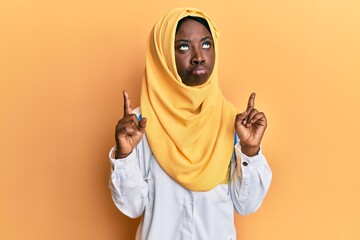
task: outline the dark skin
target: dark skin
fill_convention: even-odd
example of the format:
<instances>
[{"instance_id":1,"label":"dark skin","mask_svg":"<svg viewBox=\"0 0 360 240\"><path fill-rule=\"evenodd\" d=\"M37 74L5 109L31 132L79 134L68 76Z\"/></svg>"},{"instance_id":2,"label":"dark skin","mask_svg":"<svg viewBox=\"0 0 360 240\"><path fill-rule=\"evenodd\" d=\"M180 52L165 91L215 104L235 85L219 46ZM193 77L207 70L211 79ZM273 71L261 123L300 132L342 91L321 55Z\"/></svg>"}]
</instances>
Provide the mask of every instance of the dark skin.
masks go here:
<instances>
[{"instance_id":1,"label":"dark skin","mask_svg":"<svg viewBox=\"0 0 360 240\"><path fill-rule=\"evenodd\" d=\"M181 78L183 83L188 86L198 86L204 84L209 78L214 68L215 54L213 44L213 40L209 31L200 23L192 19L188 19L183 22L175 36L175 59L178 73Z\"/></svg>"},{"instance_id":2,"label":"dark skin","mask_svg":"<svg viewBox=\"0 0 360 240\"><path fill-rule=\"evenodd\" d=\"M198 86L204 84L209 78L213 70L215 59L215 52L213 46L213 41L210 33L202 24L192 19L188 19L183 22L175 36L175 57L178 74L181 78L183 83L188 86ZM265 114L254 108L255 100L255 93L252 93L249 98L247 107L245 111L236 115L234 127L240 140L241 150L244 154L251 157L257 155L263 135L267 126L267 122ZM115 137L117 149L115 155L116 159L127 157L140 141L145 131L147 118L143 117L139 122L136 115L132 113L131 102L128 94L125 90L123 93L124 101L124 116L117 124L115 132Z\"/></svg>"},{"instance_id":3,"label":"dark skin","mask_svg":"<svg viewBox=\"0 0 360 240\"><path fill-rule=\"evenodd\" d=\"M142 137L145 132L146 123L147 119L145 117L138 121L137 117L132 111L130 99L128 94L125 90L123 93L124 101L124 115L122 119L118 123L115 130L115 137L117 149L115 153L115 159L123 158L127 157L137 145L140 141Z\"/></svg>"}]
</instances>

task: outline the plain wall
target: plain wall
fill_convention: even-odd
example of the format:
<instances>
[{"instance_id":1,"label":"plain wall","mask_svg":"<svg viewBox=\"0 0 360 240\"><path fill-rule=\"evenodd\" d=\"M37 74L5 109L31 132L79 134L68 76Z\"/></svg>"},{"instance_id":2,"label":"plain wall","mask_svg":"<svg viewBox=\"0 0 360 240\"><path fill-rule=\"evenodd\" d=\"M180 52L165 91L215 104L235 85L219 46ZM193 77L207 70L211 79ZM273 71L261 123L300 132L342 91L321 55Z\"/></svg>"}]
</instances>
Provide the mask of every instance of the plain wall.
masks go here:
<instances>
[{"instance_id":1,"label":"plain wall","mask_svg":"<svg viewBox=\"0 0 360 240\"><path fill-rule=\"evenodd\" d=\"M320 0L290 1L286 0L230 1L175 1L163 0L141 1L56 1L36 0L32 1L2 0L0 7L0 239L23 240L100 239L104 240L133 239L139 220L131 220L118 211L113 204L107 187L110 168L107 151L114 145L114 128L123 113L122 89L129 92L134 107L138 106L141 81L144 69L145 42L152 27L160 16L174 7L191 6L202 9L212 17L221 32L220 45L219 79L224 95L239 108L245 109L250 92L257 92L255 107L266 113L269 125L262 143L264 152L273 171L273 181L269 192L258 212L247 216L236 215L237 239L248 240L258 239L295 240L305 239L352 240L360 239L360 158L359 154L360 112L360 2L355 0L334 1Z\"/></svg>"}]
</instances>

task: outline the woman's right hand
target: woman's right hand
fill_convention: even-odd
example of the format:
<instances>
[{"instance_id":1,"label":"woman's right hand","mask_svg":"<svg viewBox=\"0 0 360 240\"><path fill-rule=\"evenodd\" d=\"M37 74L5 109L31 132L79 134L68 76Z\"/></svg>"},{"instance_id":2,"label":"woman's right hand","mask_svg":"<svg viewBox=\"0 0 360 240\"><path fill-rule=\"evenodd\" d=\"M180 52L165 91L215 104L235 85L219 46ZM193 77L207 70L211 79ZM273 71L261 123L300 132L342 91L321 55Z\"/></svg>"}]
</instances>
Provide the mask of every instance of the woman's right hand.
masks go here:
<instances>
[{"instance_id":1,"label":"woman's right hand","mask_svg":"<svg viewBox=\"0 0 360 240\"><path fill-rule=\"evenodd\" d=\"M136 115L132 113L132 111L130 103L130 99L128 94L125 90L123 93L124 101L124 116L118 123L116 127L115 134L116 145L117 149L115 153L115 158L117 159L126 157L130 154L140 141L142 137L145 132L146 123L147 119L143 117L139 122Z\"/></svg>"}]
</instances>

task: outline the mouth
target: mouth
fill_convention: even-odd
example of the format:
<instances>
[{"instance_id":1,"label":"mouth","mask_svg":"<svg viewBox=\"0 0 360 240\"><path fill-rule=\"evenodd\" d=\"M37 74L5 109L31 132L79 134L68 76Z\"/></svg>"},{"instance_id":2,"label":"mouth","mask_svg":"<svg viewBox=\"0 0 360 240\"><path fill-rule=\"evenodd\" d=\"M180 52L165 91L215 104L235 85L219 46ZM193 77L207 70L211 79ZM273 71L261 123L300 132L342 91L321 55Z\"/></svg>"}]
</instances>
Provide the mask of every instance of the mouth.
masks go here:
<instances>
[{"instance_id":1,"label":"mouth","mask_svg":"<svg viewBox=\"0 0 360 240\"><path fill-rule=\"evenodd\" d=\"M207 70L208 69L202 66L197 66L199 67L195 67L191 72L192 75L197 76L207 75L210 72Z\"/></svg>"}]
</instances>

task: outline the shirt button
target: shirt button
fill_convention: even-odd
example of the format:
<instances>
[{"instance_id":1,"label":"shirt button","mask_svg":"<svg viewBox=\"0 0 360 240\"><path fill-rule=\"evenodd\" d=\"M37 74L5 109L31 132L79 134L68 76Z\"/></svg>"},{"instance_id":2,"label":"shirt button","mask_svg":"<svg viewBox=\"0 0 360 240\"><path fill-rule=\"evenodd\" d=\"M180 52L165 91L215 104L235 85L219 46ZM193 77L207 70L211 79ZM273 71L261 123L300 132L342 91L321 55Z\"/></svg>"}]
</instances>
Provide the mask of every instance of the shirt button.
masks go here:
<instances>
[{"instance_id":1,"label":"shirt button","mask_svg":"<svg viewBox=\"0 0 360 240\"><path fill-rule=\"evenodd\" d=\"M241 163L244 165L242 166L248 166L248 163L246 162Z\"/></svg>"}]
</instances>

